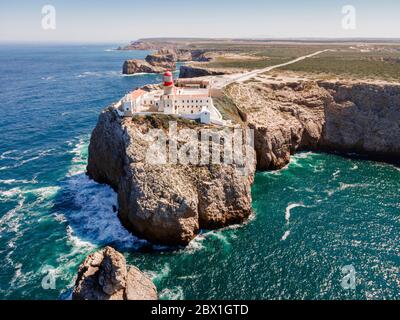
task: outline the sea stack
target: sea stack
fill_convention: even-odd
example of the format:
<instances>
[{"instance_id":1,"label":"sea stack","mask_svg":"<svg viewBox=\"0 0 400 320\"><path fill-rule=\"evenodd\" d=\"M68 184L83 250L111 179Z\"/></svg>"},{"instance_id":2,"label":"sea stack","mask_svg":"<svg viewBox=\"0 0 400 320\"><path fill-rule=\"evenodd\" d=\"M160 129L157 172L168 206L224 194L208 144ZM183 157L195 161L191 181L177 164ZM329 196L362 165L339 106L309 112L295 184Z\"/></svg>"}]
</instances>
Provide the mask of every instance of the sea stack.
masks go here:
<instances>
[{"instance_id":1,"label":"sea stack","mask_svg":"<svg viewBox=\"0 0 400 320\"><path fill-rule=\"evenodd\" d=\"M88 256L79 268L78 275L73 291L72 300L157 300L157 291L155 286L150 279L134 266L127 267L124 256L111 247L107 247L102 250L96 252Z\"/></svg>"}]
</instances>

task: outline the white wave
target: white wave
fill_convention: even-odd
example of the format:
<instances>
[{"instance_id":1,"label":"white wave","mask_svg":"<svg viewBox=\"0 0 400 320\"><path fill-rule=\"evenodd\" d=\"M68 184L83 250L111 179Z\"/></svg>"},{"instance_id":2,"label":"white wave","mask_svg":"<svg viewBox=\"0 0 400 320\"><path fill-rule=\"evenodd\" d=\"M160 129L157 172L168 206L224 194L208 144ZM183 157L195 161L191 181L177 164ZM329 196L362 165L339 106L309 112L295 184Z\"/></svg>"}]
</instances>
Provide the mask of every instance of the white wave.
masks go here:
<instances>
[{"instance_id":1,"label":"white wave","mask_svg":"<svg viewBox=\"0 0 400 320\"><path fill-rule=\"evenodd\" d=\"M90 242L86 241L83 240L76 236L75 235L71 226L67 226L67 234L69 242L71 243L74 248L78 248L79 250L86 249L90 250L95 248L96 246Z\"/></svg>"},{"instance_id":2,"label":"white wave","mask_svg":"<svg viewBox=\"0 0 400 320\"><path fill-rule=\"evenodd\" d=\"M115 243L120 246L128 248L136 248L146 243L144 240L140 240L134 236L123 227L119 219L115 210L118 206L117 199L117 194L113 191L111 187L105 185L101 185L91 180L84 174L78 174L71 177L68 182L68 186L69 190L73 196L77 210L72 210L67 217L74 231L77 236L86 238L97 243L107 244L108 243Z\"/></svg>"},{"instance_id":3,"label":"white wave","mask_svg":"<svg viewBox=\"0 0 400 320\"><path fill-rule=\"evenodd\" d=\"M293 203L288 205L285 210L285 219L287 224L289 224L291 215L291 210L297 207L306 207L302 202L300 203Z\"/></svg>"},{"instance_id":4,"label":"white wave","mask_svg":"<svg viewBox=\"0 0 400 320\"><path fill-rule=\"evenodd\" d=\"M154 75L154 73L136 73L134 74L121 74L122 77L132 77L144 75Z\"/></svg>"},{"instance_id":5,"label":"white wave","mask_svg":"<svg viewBox=\"0 0 400 320\"><path fill-rule=\"evenodd\" d=\"M88 139L88 135L81 138L71 151L74 155L70 169L68 173L67 188L68 193L73 197L75 208L68 213L66 218L69 222L73 232L71 233L76 237L82 238L89 242L99 244L106 244L113 243L120 247L129 248L138 248L148 243L136 237L123 227L117 215L118 204L117 197L117 193L109 186L99 184L88 178L85 173Z\"/></svg>"},{"instance_id":6,"label":"white wave","mask_svg":"<svg viewBox=\"0 0 400 320\"><path fill-rule=\"evenodd\" d=\"M212 231L208 233L208 235L213 237L221 241L225 248L227 248L231 246L231 245L226 235L224 235L222 231L218 230L220 231Z\"/></svg>"},{"instance_id":7,"label":"white wave","mask_svg":"<svg viewBox=\"0 0 400 320\"><path fill-rule=\"evenodd\" d=\"M73 166L72 164L68 173L68 177L76 174L84 173L85 169L86 169L87 159L87 155L89 136L84 136L86 137L81 137L70 152L74 155L72 161Z\"/></svg>"},{"instance_id":8,"label":"white wave","mask_svg":"<svg viewBox=\"0 0 400 320\"><path fill-rule=\"evenodd\" d=\"M184 249L185 253L190 254L192 254L205 248L204 247L203 241L205 240L205 238L203 234L199 234L201 235L198 235L191 241L189 243Z\"/></svg>"},{"instance_id":9,"label":"white wave","mask_svg":"<svg viewBox=\"0 0 400 320\"><path fill-rule=\"evenodd\" d=\"M17 152L17 150L9 150L4 152L0 155L0 159L3 160L3 159L6 160L18 160L22 159L22 156L13 156L11 155Z\"/></svg>"},{"instance_id":10,"label":"white wave","mask_svg":"<svg viewBox=\"0 0 400 320\"><path fill-rule=\"evenodd\" d=\"M305 159L310 157L314 155L316 155L316 153L312 152L300 152L291 157L293 159Z\"/></svg>"},{"instance_id":11,"label":"white wave","mask_svg":"<svg viewBox=\"0 0 400 320\"><path fill-rule=\"evenodd\" d=\"M342 191L351 188L367 188L371 185L368 184L362 183L349 184L343 183L341 182L339 187L338 190Z\"/></svg>"},{"instance_id":12,"label":"white wave","mask_svg":"<svg viewBox=\"0 0 400 320\"><path fill-rule=\"evenodd\" d=\"M4 201L11 200L18 196L22 194L23 192L20 188L16 187L8 190L0 190L0 200Z\"/></svg>"},{"instance_id":13,"label":"white wave","mask_svg":"<svg viewBox=\"0 0 400 320\"><path fill-rule=\"evenodd\" d=\"M24 208L25 200L25 199L20 193L18 203L14 208L10 210L6 213L0 218L0 233L5 232L3 231L18 233L20 225L20 221L22 217L19 213L20 210Z\"/></svg>"},{"instance_id":14,"label":"white wave","mask_svg":"<svg viewBox=\"0 0 400 320\"><path fill-rule=\"evenodd\" d=\"M182 280L189 280L187 279L191 280L200 278L200 275L193 274L195 275L190 275L177 277L177 279Z\"/></svg>"},{"instance_id":15,"label":"white wave","mask_svg":"<svg viewBox=\"0 0 400 320\"><path fill-rule=\"evenodd\" d=\"M38 201L47 201L53 199L59 191L60 189L60 187L56 186L50 186L46 187L43 187L34 189L30 189L23 192L26 193L31 193L35 195L38 199Z\"/></svg>"},{"instance_id":16,"label":"white wave","mask_svg":"<svg viewBox=\"0 0 400 320\"><path fill-rule=\"evenodd\" d=\"M178 286L177 287L171 288L166 288L161 291L159 295L160 299L163 300L184 300L184 295L182 287Z\"/></svg>"},{"instance_id":17,"label":"white wave","mask_svg":"<svg viewBox=\"0 0 400 320\"><path fill-rule=\"evenodd\" d=\"M41 77L41 80L50 81L54 80L55 82L55 77L53 76L49 76L45 77Z\"/></svg>"},{"instance_id":18,"label":"white wave","mask_svg":"<svg viewBox=\"0 0 400 320\"><path fill-rule=\"evenodd\" d=\"M144 272L153 282L157 284L161 282L161 281L169 276L171 269L170 270L170 266L167 262L159 271L146 271Z\"/></svg>"},{"instance_id":19,"label":"white wave","mask_svg":"<svg viewBox=\"0 0 400 320\"><path fill-rule=\"evenodd\" d=\"M3 184L7 185L18 184L35 184L39 182L35 179L37 178L35 177L31 180L20 179L22 180L14 179L12 179L0 180L0 183Z\"/></svg>"},{"instance_id":20,"label":"white wave","mask_svg":"<svg viewBox=\"0 0 400 320\"><path fill-rule=\"evenodd\" d=\"M361 183L349 184L340 182L339 185L339 187L335 189L330 189L325 191L328 195L329 197L339 191L343 191L352 188L367 188L371 186L369 184Z\"/></svg>"},{"instance_id":21,"label":"white wave","mask_svg":"<svg viewBox=\"0 0 400 320\"><path fill-rule=\"evenodd\" d=\"M288 231L285 232L281 239L283 241L284 241L289 237L290 233L289 229Z\"/></svg>"},{"instance_id":22,"label":"white wave","mask_svg":"<svg viewBox=\"0 0 400 320\"><path fill-rule=\"evenodd\" d=\"M33 161L40 159L47 156L51 154L51 152L55 150L55 149L51 148L53 149L44 150L40 151L35 154L30 155L30 157L25 159L24 158L27 153L27 151L23 152L23 156L11 158L9 157L8 159L19 161L11 165L0 167L0 171L10 169L17 168L22 166ZM8 158L3 158L6 159Z\"/></svg>"},{"instance_id":23,"label":"white wave","mask_svg":"<svg viewBox=\"0 0 400 320\"><path fill-rule=\"evenodd\" d=\"M332 175L332 176L335 180L339 175L341 171L340 170L336 170Z\"/></svg>"},{"instance_id":24,"label":"white wave","mask_svg":"<svg viewBox=\"0 0 400 320\"><path fill-rule=\"evenodd\" d=\"M87 71L80 74L76 75L76 78L80 78L95 77L108 77L113 76L111 77L117 76L121 76L121 72L119 71L112 70L108 71Z\"/></svg>"},{"instance_id":25,"label":"white wave","mask_svg":"<svg viewBox=\"0 0 400 320\"><path fill-rule=\"evenodd\" d=\"M352 168L349 169L351 170L357 170L359 168L358 165L354 164L352 167Z\"/></svg>"}]
</instances>

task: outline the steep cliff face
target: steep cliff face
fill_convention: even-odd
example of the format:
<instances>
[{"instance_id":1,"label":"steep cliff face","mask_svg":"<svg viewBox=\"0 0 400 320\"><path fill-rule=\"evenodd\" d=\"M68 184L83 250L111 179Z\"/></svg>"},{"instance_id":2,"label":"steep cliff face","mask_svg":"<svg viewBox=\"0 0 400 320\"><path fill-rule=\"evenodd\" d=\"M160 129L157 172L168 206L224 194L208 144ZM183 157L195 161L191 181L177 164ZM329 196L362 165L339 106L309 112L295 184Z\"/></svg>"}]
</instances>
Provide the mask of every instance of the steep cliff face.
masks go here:
<instances>
[{"instance_id":1,"label":"steep cliff face","mask_svg":"<svg viewBox=\"0 0 400 320\"><path fill-rule=\"evenodd\" d=\"M257 169L262 170L271 170L281 168L289 162L291 156L296 150L317 148L320 142L324 124L324 102L328 97L328 93L317 86L310 86L305 83L255 83L236 84L227 88L227 94L247 116L248 125L254 129L255 143L255 148L257 152Z\"/></svg>"},{"instance_id":2,"label":"steep cliff face","mask_svg":"<svg viewBox=\"0 0 400 320\"><path fill-rule=\"evenodd\" d=\"M326 103L324 112L325 120L325 125L323 137L323 146L327 148L344 152L355 152L386 160L400 160L400 85L384 84L386 85L372 84L353 84L320 82L319 85L330 93L331 97Z\"/></svg>"},{"instance_id":3,"label":"steep cliff face","mask_svg":"<svg viewBox=\"0 0 400 320\"><path fill-rule=\"evenodd\" d=\"M162 159L163 155L158 153L158 147L149 153L151 143L146 136L150 129L164 129L168 124L169 119L160 119L161 116L120 120L110 108L101 114L97 125L92 134L89 150L89 160L87 170L90 177L97 181L111 185L118 192L119 216L124 225L136 234L155 243L184 245L194 238L200 228L212 229L243 222L251 213L251 185L255 168L254 155L247 164L244 172L242 166L234 164L185 164L177 163L153 164L152 160ZM181 146L199 141L191 136L179 136L168 139L168 145L175 143ZM191 128L196 131L205 127L184 121L178 122L178 129Z\"/></svg>"},{"instance_id":4,"label":"steep cliff face","mask_svg":"<svg viewBox=\"0 0 400 320\"><path fill-rule=\"evenodd\" d=\"M225 92L247 116L248 125L255 129L255 146L257 154L257 169L262 170L280 169L288 163L291 155L300 150L321 150L335 152L354 152L389 161L400 157L400 85L374 84L339 83L324 81L317 82L309 81L268 81L264 79L230 86Z\"/></svg>"}]
</instances>

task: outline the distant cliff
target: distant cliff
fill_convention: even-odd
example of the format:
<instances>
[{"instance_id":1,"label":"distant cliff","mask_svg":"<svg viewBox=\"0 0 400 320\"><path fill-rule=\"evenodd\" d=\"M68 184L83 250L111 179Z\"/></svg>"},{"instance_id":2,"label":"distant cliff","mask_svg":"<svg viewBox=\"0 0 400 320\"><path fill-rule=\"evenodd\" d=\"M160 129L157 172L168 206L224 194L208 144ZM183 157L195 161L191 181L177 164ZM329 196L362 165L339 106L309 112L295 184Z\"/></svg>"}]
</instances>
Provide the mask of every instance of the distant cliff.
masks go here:
<instances>
[{"instance_id":1,"label":"distant cliff","mask_svg":"<svg viewBox=\"0 0 400 320\"><path fill-rule=\"evenodd\" d=\"M141 60L131 59L133 60L126 60L123 65L122 69L122 73L127 75L131 74L142 73L160 73L166 70L165 69L165 68L157 66L154 66L145 61Z\"/></svg>"}]
</instances>

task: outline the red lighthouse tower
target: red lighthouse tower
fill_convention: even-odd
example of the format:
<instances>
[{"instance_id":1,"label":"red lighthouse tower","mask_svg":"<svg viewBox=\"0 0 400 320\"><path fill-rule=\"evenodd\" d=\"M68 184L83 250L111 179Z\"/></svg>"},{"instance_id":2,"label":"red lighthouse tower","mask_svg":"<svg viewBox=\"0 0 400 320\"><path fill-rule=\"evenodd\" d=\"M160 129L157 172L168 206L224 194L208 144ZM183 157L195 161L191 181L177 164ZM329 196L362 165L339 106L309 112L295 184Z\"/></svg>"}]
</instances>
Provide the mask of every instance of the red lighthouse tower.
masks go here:
<instances>
[{"instance_id":1,"label":"red lighthouse tower","mask_svg":"<svg viewBox=\"0 0 400 320\"><path fill-rule=\"evenodd\" d=\"M174 85L173 76L171 72L170 71L166 71L164 74L163 78L164 80L163 86L164 90L164 94L168 95L172 93Z\"/></svg>"}]
</instances>

